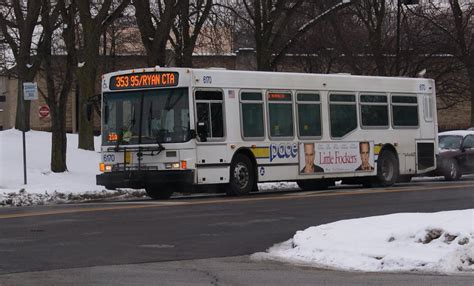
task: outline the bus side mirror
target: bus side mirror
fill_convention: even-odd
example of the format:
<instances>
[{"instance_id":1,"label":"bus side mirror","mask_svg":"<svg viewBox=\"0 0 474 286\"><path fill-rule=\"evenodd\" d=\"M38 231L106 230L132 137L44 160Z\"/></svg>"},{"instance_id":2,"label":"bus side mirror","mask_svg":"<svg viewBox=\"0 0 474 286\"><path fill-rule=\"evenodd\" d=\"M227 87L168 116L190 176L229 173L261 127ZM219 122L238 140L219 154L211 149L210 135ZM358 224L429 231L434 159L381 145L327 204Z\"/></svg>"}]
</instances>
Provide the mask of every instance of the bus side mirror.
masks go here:
<instances>
[{"instance_id":1,"label":"bus side mirror","mask_svg":"<svg viewBox=\"0 0 474 286\"><path fill-rule=\"evenodd\" d=\"M198 122L197 125L197 134L201 142L206 142L207 140L207 126L205 122Z\"/></svg>"}]
</instances>

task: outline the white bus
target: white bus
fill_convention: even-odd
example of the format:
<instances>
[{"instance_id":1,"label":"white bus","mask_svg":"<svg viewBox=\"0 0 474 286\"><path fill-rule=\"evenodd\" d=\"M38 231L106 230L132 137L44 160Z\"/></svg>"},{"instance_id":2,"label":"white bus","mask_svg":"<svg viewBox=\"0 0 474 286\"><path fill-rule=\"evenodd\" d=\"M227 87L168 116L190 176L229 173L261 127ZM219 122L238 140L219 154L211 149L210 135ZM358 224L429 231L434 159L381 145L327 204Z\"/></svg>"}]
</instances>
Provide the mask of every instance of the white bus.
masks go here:
<instances>
[{"instance_id":1,"label":"white bus","mask_svg":"<svg viewBox=\"0 0 474 286\"><path fill-rule=\"evenodd\" d=\"M339 179L344 183L358 183L368 186L389 186L397 182L435 169L435 155L437 148L437 125L435 99L435 84L433 80L420 78L396 78L363 76L244 71L234 71L217 69L163 68L157 67L114 72L104 75L102 82L102 151L101 174L97 176L97 184L110 188L144 188L149 196L156 199L169 198L174 191L189 191L200 185L221 185L229 195L245 195L256 189L259 182L294 181L304 190L325 189Z\"/></svg>"}]
</instances>

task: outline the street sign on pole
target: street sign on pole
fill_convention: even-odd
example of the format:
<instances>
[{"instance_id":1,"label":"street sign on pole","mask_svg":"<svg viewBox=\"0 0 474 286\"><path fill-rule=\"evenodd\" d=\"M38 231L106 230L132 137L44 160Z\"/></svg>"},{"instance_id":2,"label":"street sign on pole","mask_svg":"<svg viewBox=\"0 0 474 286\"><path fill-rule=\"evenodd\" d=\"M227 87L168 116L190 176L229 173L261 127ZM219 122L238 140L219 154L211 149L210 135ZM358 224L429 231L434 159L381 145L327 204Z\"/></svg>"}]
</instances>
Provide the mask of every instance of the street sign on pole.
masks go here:
<instances>
[{"instance_id":1,"label":"street sign on pole","mask_svg":"<svg viewBox=\"0 0 474 286\"><path fill-rule=\"evenodd\" d=\"M23 85L23 90L24 100L37 100L38 98L38 92L37 83L29 82L24 82Z\"/></svg>"},{"instance_id":2,"label":"street sign on pole","mask_svg":"<svg viewBox=\"0 0 474 286\"><path fill-rule=\"evenodd\" d=\"M23 140L23 161L24 181L25 186L27 183L27 175L26 152L26 144L25 127L26 129L25 102L27 100L37 100L38 98L38 92L37 83L29 82L23 82L23 84L19 86L19 88L23 88L23 97L21 101L23 118L22 138Z\"/></svg>"}]
</instances>

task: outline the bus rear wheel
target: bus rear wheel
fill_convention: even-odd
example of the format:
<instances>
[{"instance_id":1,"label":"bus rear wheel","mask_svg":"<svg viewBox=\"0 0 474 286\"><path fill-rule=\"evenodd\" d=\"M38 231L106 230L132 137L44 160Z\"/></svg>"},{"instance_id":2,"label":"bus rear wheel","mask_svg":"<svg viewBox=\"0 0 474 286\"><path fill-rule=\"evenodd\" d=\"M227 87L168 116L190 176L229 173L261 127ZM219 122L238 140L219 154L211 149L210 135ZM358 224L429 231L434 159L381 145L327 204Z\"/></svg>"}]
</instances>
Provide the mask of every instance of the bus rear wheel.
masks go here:
<instances>
[{"instance_id":1,"label":"bus rear wheel","mask_svg":"<svg viewBox=\"0 0 474 286\"><path fill-rule=\"evenodd\" d=\"M163 185L161 186L148 186L145 188L147 195L153 199L158 200L164 200L169 199L172 195L174 191L173 192L173 187L170 185Z\"/></svg>"},{"instance_id":2,"label":"bus rear wheel","mask_svg":"<svg viewBox=\"0 0 474 286\"><path fill-rule=\"evenodd\" d=\"M249 194L255 185L255 172L253 164L247 156L242 154L236 154L233 159L231 165L230 170L230 174L229 185L226 191L227 194L233 196L240 196Z\"/></svg>"},{"instance_id":3,"label":"bus rear wheel","mask_svg":"<svg viewBox=\"0 0 474 286\"><path fill-rule=\"evenodd\" d=\"M399 168L398 161L396 157L393 152L389 151L383 151L379 156L377 163L377 167L376 186L386 187L391 186L398 180L399 174Z\"/></svg>"}]
</instances>

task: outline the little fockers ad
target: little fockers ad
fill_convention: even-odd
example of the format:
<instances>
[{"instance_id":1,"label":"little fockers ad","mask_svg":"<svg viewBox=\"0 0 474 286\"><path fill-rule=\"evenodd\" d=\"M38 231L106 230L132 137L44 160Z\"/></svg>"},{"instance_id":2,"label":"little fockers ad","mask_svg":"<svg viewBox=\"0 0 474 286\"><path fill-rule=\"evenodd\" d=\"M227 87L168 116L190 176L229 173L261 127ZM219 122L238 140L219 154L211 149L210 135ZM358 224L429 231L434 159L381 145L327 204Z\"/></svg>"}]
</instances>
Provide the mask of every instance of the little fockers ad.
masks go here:
<instances>
[{"instance_id":1,"label":"little fockers ad","mask_svg":"<svg viewBox=\"0 0 474 286\"><path fill-rule=\"evenodd\" d=\"M374 172L374 143L370 141L361 141L359 142L334 142L300 143L300 156L299 160L300 164L300 174L347 172Z\"/></svg>"}]
</instances>

